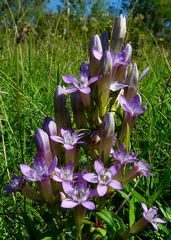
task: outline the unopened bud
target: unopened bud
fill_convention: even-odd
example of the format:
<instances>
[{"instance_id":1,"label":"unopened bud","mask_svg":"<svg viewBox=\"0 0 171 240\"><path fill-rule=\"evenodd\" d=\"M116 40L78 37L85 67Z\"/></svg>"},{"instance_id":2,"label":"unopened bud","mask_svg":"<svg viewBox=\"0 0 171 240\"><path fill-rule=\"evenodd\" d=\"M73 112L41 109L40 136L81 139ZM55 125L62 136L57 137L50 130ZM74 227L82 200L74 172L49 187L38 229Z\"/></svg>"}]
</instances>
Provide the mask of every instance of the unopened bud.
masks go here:
<instances>
[{"instance_id":1,"label":"unopened bud","mask_svg":"<svg viewBox=\"0 0 171 240\"><path fill-rule=\"evenodd\" d=\"M123 46L125 35L126 37L126 18L124 16L120 15L121 16L117 18L115 22L114 29L113 29L111 42L110 49L113 53L117 53L120 52Z\"/></svg>"},{"instance_id":2,"label":"unopened bud","mask_svg":"<svg viewBox=\"0 0 171 240\"><path fill-rule=\"evenodd\" d=\"M110 154L111 149L113 144L115 132L115 124L114 119L112 113L111 114L110 112L106 114L103 120L101 129L100 138L101 138L99 147L99 151L100 159L106 161Z\"/></svg>"},{"instance_id":3,"label":"unopened bud","mask_svg":"<svg viewBox=\"0 0 171 240\"><path fill-rule=\"evenodd\" d=\"M99 67L101 56L102 58L103 52L101 41L99 36L97 35L93 36L93 37L90 42L89 50L90 58L90 77L92 77L98 75L100 71Z\"/></svg>"}]
</instances>

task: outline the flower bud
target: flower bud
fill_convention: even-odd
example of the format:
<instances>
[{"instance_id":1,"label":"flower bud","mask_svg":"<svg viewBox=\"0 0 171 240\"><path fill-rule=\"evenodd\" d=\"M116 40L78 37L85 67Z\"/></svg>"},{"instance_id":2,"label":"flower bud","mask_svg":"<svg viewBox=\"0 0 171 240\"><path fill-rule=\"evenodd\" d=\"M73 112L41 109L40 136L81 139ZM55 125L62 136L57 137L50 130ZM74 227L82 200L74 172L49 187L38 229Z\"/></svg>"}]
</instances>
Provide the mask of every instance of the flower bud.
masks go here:
<instances>
[{"instance_id":1,"label":"flower bud","mask_svg":"<svg viewBox=\"0 0 171 240\"><path fill-rule=\"evenodd\" d=\"M120 15L121 16L116 19L112 34L112 37L110 47L110 51L114 53L116 53L120 52L123 46L125 35L126 37L126 18L124 16Z\"/></svg>"},{"instance_id":2,"label":"flower bud","mask_svg":"<svg viewBox=\"0 0 171 240\"><path fill-rule=\"evenodd\" d=\"M48 166L51 164L52 160L52 155L50 145L49 137L47 133L41 129L37 129L36 133L35 134L35 142L37 149L38 154L40 154L45 160Z\"/></svg>"},{"instance_id":3,"label":"flower bud","mask_svg":"<svg viewBox=\"0 0 171 240\"><path fill-rule=\"evenodd\" d=\"M109 98L110 88L112 73L112 57L109 51L106 51L103 56L101 63L103 71L102 76L102 77L98 82L98 91L100 111L100 116L103 117L105 115L106 111L106 109L108 105Z\"/></svg>"},{"instance_id":4,"label":"flower bud","mask_svg":"<svg viewBox=\"0 0 171 240\"><path fill-rule=\"evenodd\" d=\"M37 149L38 152L45 152L49 151L50 146L48 134L44 131L41 129L37 129L36 133L35 134L35 142Z\"/></svg>"},{"instance_id":5,"label":"flower bud","mask_svg":"<svg viewBox=\"0 0 171 240\"><path fill-rule=\"evenodd\" d=\"M91 77L95 76L99 74L99 68L100 60L102 56L103 52L101 41L99 36L97 35L93 36L93 37L90 42L89 50L90 58L90 77Z\"/></svg>"},{"instance_id":6,"label":"flower bud","mask_svg":"<svg viewBox=\"0 0 171 240\"><path fill-rule=\"evenodd\" d=\"M58 85L55 91L54 98L54 103L55 119L57 126L57 132L59 136L61 132L61 128L70 128L71 124L71 122L69 112L66 106L66 100L65 89L62 87Z\"/></svg>"},{"instance_id":7,"label":"flower bud","mask_svg":"<svg viewBox=\"0 0 171 240\"><path fill-rule=\"evenodd\" d=\"M138 67L137 69L137 65L138 64L134 63L132 65L132 70L128 77L127 82L128 88L127 86L124 90L124 94L127 100L129 100L135 96L137 92L137 87L139 76Z\"/></svg>"},{"instance_id":8,"label":"flower bud","mask_svg":"<svg viewBox=\"0 0 171 240\"><path fill-rule=\"evenodd\" d=\"M57 143L51 140L50 136L57 136L57 128L56 124L50 117L46 117L43 124L43 130L48 134L50 143L51 149L53 156L54 158L54 156L58 156L59 154Z\"/></svg>"},{"instance_id":9,"label":"flower bud","mask_svg":"<svg viewBox=\"0 0 171 240\"><path fill-rule=\"evenodd\" d=\"M111 114L110 112L106 114L103 120L100 134L100 138L99 151L100 159L106 161L110 154L111 149L113 144L115 132L115 124L114 119L112 113Z\"/></svg>"}]
</instances>

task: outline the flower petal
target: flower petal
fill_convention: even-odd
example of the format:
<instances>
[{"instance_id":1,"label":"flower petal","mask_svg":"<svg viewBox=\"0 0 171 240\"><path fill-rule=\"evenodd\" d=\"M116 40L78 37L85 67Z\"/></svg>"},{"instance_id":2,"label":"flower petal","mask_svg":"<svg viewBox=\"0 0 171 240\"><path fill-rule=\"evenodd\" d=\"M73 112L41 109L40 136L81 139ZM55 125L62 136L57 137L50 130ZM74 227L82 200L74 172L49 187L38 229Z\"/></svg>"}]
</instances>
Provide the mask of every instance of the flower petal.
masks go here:
<instances>
[{"instance_id":1,"label":"flower petal","mask_svg":"<svg viewBox=\"0 0 171 240\"><path fill-rule=\"evenodd\" d=\"M78 90L84 94L89 94L91 91L92 90L88 87L84 87L86 88L81 88Z\"/></svg>"},{"instance_id":2,"label":"flower petal","mask_svg":"<svg viewBox=\"0 0 171 240\"><path fill-rule=\"evenodd\" d=\"M93 77L88 80L89 85L95 82L101 78L101 75Z\"/></svg>"},{"instance_id":3,"label":"flower petal","mask_svg":"<svg viewBox=\"0 0 171 240\"><path fill-rule=\"evenodd\" d=\"M108 185L115 189L120 189L118 190L123 189L123 187L121 183L119 181L115 180L111 180L111 181Z\"/></svg>"},{"instance_id":4,"label":"flower petal","mask_svg":"<svg viewBox=\"0 0 171 240\"><path fill-rule=\"evenodd\" d=\"M68 144L64 144L64 148L67 150L72 150L74 147L74 145Z\"/></svg>"},{"instance_id":5,"label":"flower petal","mask_svg":"<svg viewBox=\"0 0 171 240\"><path fill-rule=\"evenodd\" d=\"M62 182L61 178L60 178L56 175L55 175L52 177L54 181L58 182Z\"/></svg>"},{"instance_id":6,"label":"flower petal","mask_svg":"<svg viewBox=\"0 0 171 240\"><path fill-rule=\"evenodd\" d=\"M148 209L145 203L141 203L141 205L145 213L147 213Z\"/></svg>"},{"instance_id":7,"label":"flower petal","mask_svg":"<svg viewBox=\"0 0 171 240\"><path fill-rule=\"evenodd\" d=\"M96 160L94 163L94 167L97 174L99 174L100 173L103 168L104 170L104 165L101 160Z\"/></svg>"},{"instance_id":8,"label":"flower petal","mask_svg":"<svg viewBox=\"0 0 171 240\"><path fill-rule=\"evenodd\" d=\"M55 141L55 142L64 143L64 142L63 138L62 138L58 136L50 136L51 139Z\"/></svg>"},{"instance_id":9,"label":"flower petal","mask_svg":"<svg viewBox=\"0 0 171 240\"><path fill-rule=\"evenodd\" d=\"M94 49L93 50L92 52L94 57L98 60L100 60L102 57L102 52L101 54L98 50Z\"/></svg>"},{"instance_id":10,"label":"flower petal","mask_svg":"<svg viewBox=\"0 0 171 240\"><path fill-rule=\"evenodd\" d=\"M94 210L95 208L95 204L91 201L85 201L81 203L81 205L90 210Z\"/></svg>"},{"instance_id":11,"label":"flower petal","mask_svg":"<svg viewBox=\"0 0 171 240\"><path fill-rule=\"evenodd\" d=\"M69 198L67 198L63 200L61 204L61 207L66 208L73 208L77 206L78 204L78 203Z\"/></svg>"},{"instance_id":12,"label":"flower petal","mask_svg":"<svg viewBox=\"0 0 171 240\"><path fill-rule=\"evenodd\" d=\"M110 90L115 91L117 91L126 87L127 87L127 85L122 83L116 82L112 83L110 86Z\"/></svg>"},{"instance_id":13,"label":"flower petal","mask_svg":"<svg viewBox=\"0 0 171 240\"><path fill-rule=\"evenodd\" d=\"M93 173L88 173L83 176L83 178L87 181L93 183L97 183L98 181L97 175Z\"/></svg>"},{"instance_id":14,"label":"flower petal","mask_svg":"<svg viewBox=\"0 0 171 240\"><path fill-rule=\"evenodd\" d=\"M50 165L48 168L48 172L50 176L51 175L55 169L56 165L57 165L57 161L58 161L57 157L55 156Z\"/></svg>"},{"instance_id":15,"label":"flower petal","mask_svg":"<svg viewBox=\"0 0 171 240\"><path fill-rule=\"evenodd\" d=\"M159 218L155 218L155 222L158 223L165 223L167 222Z\"/></svg>"},{"instance_id":16,"label":"flower petal","mask_svg":"<svg viewBox=\"0 0 171 240\"><path fill-rule=\"evenodd\" d=\"M104 196L106 194L107 190L107 186L105 185L100 185L100 183L97 187L97 191L99 196Z\"/></svg>"},{"instance_id":17,"label":"flower petal","mask_svg":"<svg viewBox=\"0 0 171 240\"><path fill-rule=\"evenodd\" d=\"M139 81L146 76L147 72L148 73L150 69L150 67L146 67L148 68L144 69L140 76L138 80Z\"/></svg>"},{"instance_id":18,"label":"flower petal","mask_svg":"<svg viewBox=\"0 0 171 240\"><path fill-rule=\"evenodd\" d=\"M156 231L158 231L158 227L157 224L153 223L151 223Z\"/></svg>"},{"instance_id":19,"label":"flower petal","mask_svg":"<svg viewBox=\"0 0 171 240\"><path fill-rule=\"evenodd\" d=\"M72 84L74 83L72 82L77 82L77 80L74 76L70 75L66 75L62 76L62 77L65 83Z\"/></svg>"},{"instance_id":20,"label":"flower petal","mask_svg":"<svg viewBox=\"0 0 171 240\"><path fill-rule=\"evenodd\" d=\"M30 181L34 181L32 182L36 181L39 181L39 179L37 175L37 172L32 168L27 165L23 164L20 164L20 167L21 171L23 174L25 178L26 179Z\"/></svg>"},{"instance_id":21,"label":"flower petal","mask_svg":"<svg viewBox=\"0 0 171 240\"><path fill-rule=\"evenodd\" d=\"M117 173L117 171L116 166L112 165L108 170L112 173L112 179Z\"/></svg>"}]
</instances>

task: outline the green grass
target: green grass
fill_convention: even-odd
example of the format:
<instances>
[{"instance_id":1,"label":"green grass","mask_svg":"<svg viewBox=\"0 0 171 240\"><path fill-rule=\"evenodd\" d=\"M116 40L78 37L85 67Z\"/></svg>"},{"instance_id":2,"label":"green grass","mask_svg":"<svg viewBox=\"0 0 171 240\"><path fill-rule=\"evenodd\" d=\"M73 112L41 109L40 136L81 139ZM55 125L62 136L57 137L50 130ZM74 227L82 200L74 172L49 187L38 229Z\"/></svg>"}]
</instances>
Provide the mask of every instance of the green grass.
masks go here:
<instances>
[{"instance_id":1,"label":"green grass","mask_svg":"<svg viewBox=\"0 0 171 240\"><path fill-rule=\"evenodd\" d=\"M61 76L64 74L77 74L80 63L88 58L87 44L87 37L73 35L71 38L65 38L56 33L50 35L45 39L36 41L34 34L31 32L21 44L15 44L15 37L8 31L0 38L0 43L2 47L0 50L0 130L1 134L0 143L0 167L1 171L0 178L1 193L0 206L0 239L30 239L36 239L37 231L48 227L48 222L42 222L39 211L41 208L29 201L27 201L18 193L15 195L9 196L4 190L4 186L9 182L10 178L14 172L19 173L19 163L31 163L35 152L34 139L34 132L42 123L45 116L49 116L53 117L53 95L55 86L61 82ZM146 66L150 66L151 70L147 77L142 80L139 90L142 94L144 103L148 102L148 110L138 121L135 129L132 135L132 142L133 150L138 151L140 157L148 161L153 167L154 178L146 181L141 180L139 185L131 192L128 188L125 194L129 194L129 198L124 204L130 207L132 212L135 208L140 216L137 201L139 197L136 193L139 192L142 196L146 198L149 205L157 204L164 217L169 220L169 214L171 203L169 186L171 182L170 159L171 141L171 66L169 63L169 57L166 56L167 50L163 53L162 48L155 44L145 44L133 58L137 63L140 70L143 70ZM146 232L132 239L153 239L169 240L169 229L161 226L158 234L148 228ZM68 232L68 239L71 239Z\"/></svg>"}]
</instances>

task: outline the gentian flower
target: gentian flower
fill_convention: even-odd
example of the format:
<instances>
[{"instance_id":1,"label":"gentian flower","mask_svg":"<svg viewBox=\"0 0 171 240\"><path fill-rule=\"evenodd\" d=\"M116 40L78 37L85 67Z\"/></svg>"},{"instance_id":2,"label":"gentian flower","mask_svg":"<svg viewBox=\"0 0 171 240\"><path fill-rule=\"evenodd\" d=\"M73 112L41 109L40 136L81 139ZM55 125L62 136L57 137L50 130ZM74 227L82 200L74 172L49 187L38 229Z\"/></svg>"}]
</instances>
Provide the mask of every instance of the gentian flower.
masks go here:
<instances>
[{"instance_id":1,"label":"gentian flower","mask_svg":"<svg viewBox=\"0 0 171 240\"><path fill-rule=\"evenodd\" d=\"M66 89L65 90L66 93L70 93L74 92L79 91L84 94L88 94L92 91L91 90L89 86L89 85L95 82L100 79L101 76L96 76L89 79L89 70L88 63L84 62L83 65L85 65L81 67L80 75L78 79L73 76L69 75L66 75L62 77L65 83L69 84L70 86L70 88Z\"/></svg>"},{"instance_id":2,"label":"gentian flower","mask_svg":"<svg viewBox=\"0 0 171 240\"><path fill-rule=\"evenodd\" d=\"M155 207L148 209L146 205L143 202L141 205L143 209L144 210L143 215L144 220L152 224L155 230L158 230L157 223L165 223L167 222L161 219L157 216L157 207Z\"/></svg>"},{"instance_id":3,"label":"gentian flower","mask_svg":"<svg viewBox=\"0 0 171 240\"><path fill-rule=\"evenodd\" d=\"M64 167L63 167L60 169L56 167L55 170L55 175L53 176L53 180L59 182L61 182L64 189L65 187L65 183L72 182L74 178L74 167L72 163L70 162Z\"/></svg>"},{"instance_id":4,"label":"gentian flower","mask_svg":"<svg viewBox=\"0 0 171 240\"><path fill-rule=\"evenodd\" d=\"M13 174L11 182L5 187L5 189L8 193L12 193L16 191L20 191L21 190L24 183L25 182L23 178L19 177L17 174Z\"/></svg>"},{"instance_id":5,"label":"gentian flower","mask_svg":"<svg viewBox=\"0 0 171 240\"><path fill-rule=\"evenodd\" d=\"M63 137L55 136L51 136L51 140L52 139L57 142L64 144L64 148L67 150L72 150L76 144L82 144L86 143L82 141L78 141L84 136L84 133L77 134L75 131L61 129L61 136Z\"/></svg>"},{"instance_id":6,"label":"gentian flower","mask_svg":"<svg viewBox=\"0 0 171 240\"><path fill-rule=\"evenodd\" d=\"M127 153L125 144L124 143L120 145L116 151L112 153L112 155L117 162L121 165L126 165L127 163L131 163L135 162L137 155L137 153L133 153L131 156L129 153Z\"/></svg>"},{"instance_id":7,"label":"gentian flower","mask_svg":"<svg viewBox=\"0 0 171 240\"><path fill-rule=\"evenodd\" d=\"M134 166L123 176L122 181L122 182L126 183L131 180L137 177L138 176L143 176L147 177L149 176L153 176L153 174L149 172L149 171L151 167L148 163L142 160L138 161L136 161L134 162Z\"/></svg>"},{"instance_id":8,"label":"gentian flower","mask_svg":"<svg viewBox=\"0 0 171 240\"><path fill-rule=\"evenodd\" d=\"M84 179L89 182L94 183L98 183L97 188L97 192L99 196L104 196L107 192L107 190L108 186L109 186L115 189L123 189L122 185L119 181L115 180L113 180L114 176L116 175L117 171L114 165L113 165L108 169L105 168L104 165L101 160L96 160L94 164L94 167L97 174L93 173L88 173L83 176Z\"/></svg>"},{"instance_id":9,"label":"gentian flower","mask_svg":"<svg viewBox=\"0 0 171 240\"><path fill-rule=\"evenodd\" d=\"M68 198L66 198L62 201L61 206L61 207L66 208L73 208L79 205L81 205L86 208L90 210L94 210L95 208L95 204L91 201L87 199L91 198L91 190L84 184L78 183L74 186L73 186L70 184L65 184L65 188L64 189L65 193L70 197Z\"/></svg>"},{"instance_id":10,"label":"gentian flower","mask_svg":"<svg viewBox=\"0 0 171 240\"><path fill-rule=\"evenodd\" d=\"M137 93L130 101L126 101L128 100L123 96L125 95L121 95L119 98L119 102L127 115L129 115L131 117L135 117L135 118L139 116L140 115L145 112L146 108L146 106L141 107L141 101L142 103L141 97L139 93Z\"/></svg>"},{"instance_id":11,"label":"gentian flower","mask_svg":"<svg viewBox=\"0 0 171 240\"><path fill-rule=\"evenodd\" d=\"M35 182L50 178L50 177L54 171L57 163L57 158L55 157L52 161L51 165L49 166L48 167L45 161L42 157L41 155L36 155L34 159L34 163L33 168L29 167L29 166L24 164L20 164L20 168L22 173L23 173L25 179L29 181Z\"/></svg>"}]
</instances>

